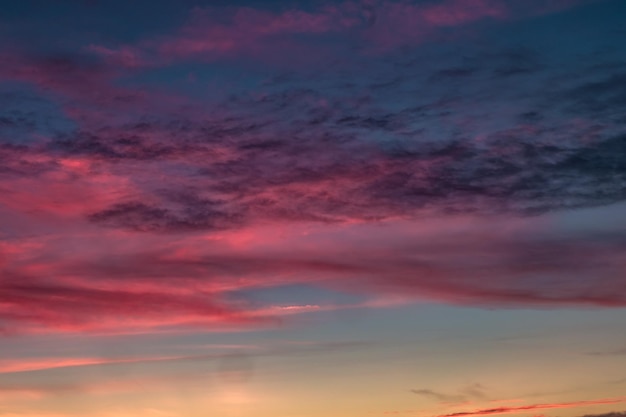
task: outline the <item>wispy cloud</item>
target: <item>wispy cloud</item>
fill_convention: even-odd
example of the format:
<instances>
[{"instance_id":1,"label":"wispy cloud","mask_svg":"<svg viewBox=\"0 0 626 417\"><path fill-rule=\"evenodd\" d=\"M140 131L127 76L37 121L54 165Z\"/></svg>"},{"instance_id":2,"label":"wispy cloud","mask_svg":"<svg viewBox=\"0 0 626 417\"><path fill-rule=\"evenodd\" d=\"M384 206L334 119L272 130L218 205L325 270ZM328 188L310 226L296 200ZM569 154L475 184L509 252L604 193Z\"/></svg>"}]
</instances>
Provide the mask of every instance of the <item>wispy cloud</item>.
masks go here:
<instances>
[{"instance_id":1,"label":"wispy cloud","mask_svg":"<svg viewBox=\"0 0 626 417\"><path fill-rule=\"evenodd\" d=\"M194 8L186 24L176 33L151 39L145 39L137 44L112 47L93 44L88 49L102 56L113 64L134 68L167 65L180 60L215 60L226 57L247 56L263 62L274 62L281 66L290 64L281 55L280 50L296 54L308 65L313 64L316 59L329 59L327 38L331 37L338 48L358 47L367 53L384 52L408 45L415 45L443 38L440 32L453 28L462 28L478 22L491 19L507 21L551 13L581 4L586 0L565 0L548 4L539 1L525 2L521 8L519 1L467 0L445 0L436 3L386 0L374 1L342 2L311 9L292 8L279 10L256 7L238 7L222 8L216 7Z\"/></svg>"},{"instance_id":2,"label":"wispy cloud","mask_svg":"<svg viewBox=\"0 0 626 417\"><path fill-rule=\"evenodd\" d=\"M602 404L610 404L626 402L626 398L621 398L613 398L593 400L545 404L539 404L515 407L502 407L464 412L459 412L443 415L439 417L472 416L477 415L503 414L521 412L526 412L530 410L549 409L568 408Z\"/></svg>"},{"instance_id":3,"label":"wispy cloud","mask_svg":"<svg viewBox=\"0 0 626 417\"><path fill-rule=\"evenodd\" d=\"M410 392L425 397L432 398L443 403L460 403L465 401L466 397L462 395L446 394L438 392L428 389L414 389Z\"/></svg>"},{"instance_id":4,"label":"wispy cloud","mask_svg":"<svg viewBox=\"0 0 626 417\"><path fill-rule=\"evenodd\" d=\"M617 356L626 355L626 348L622 348L622 349L611 350L605 351L595 351L589 352L586 354L593 356Z\"/></svg>"},{"instance_id":5,"label":"wispy cloud","mask_svg":"<svg viewBox=\"0 0 626 417\"><path fill-rule=\"evenodd\" d=\"M486 398L484 387L480 384L476 383L459 390L457 394L452 394L440 392L429 389L415 389L409 390L415 394L427 398L433 399L441 403L448 404L463 403L471 400L482 399Z\"/></svg>"}]
</instances>

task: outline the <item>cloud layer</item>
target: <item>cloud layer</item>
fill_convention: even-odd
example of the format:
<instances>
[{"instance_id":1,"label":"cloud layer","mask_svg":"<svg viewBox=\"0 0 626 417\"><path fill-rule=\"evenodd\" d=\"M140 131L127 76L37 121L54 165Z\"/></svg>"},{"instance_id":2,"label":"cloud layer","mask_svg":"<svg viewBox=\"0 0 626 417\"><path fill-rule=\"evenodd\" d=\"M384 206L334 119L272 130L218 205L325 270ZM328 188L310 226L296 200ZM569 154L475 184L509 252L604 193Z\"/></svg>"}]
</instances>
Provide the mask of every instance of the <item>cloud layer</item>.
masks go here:
<instances>
[{"instance_id":1,"label":"cloud layer","mask_svg":"<svg viewBox=\"0 0 626 417\"><path fill-rule=\"evenodd\" d=\"M624 272L625 228L564 232L552 224L564 211L618 205L626 199L626 145L623 52L613 39L598 35L575 14L590 9L606 20L607 31L619 24L609 6L592 7L585 1L536 2L473 0L448 0L438 2L380 1L294 7L199 7L189 11L178 25L163 32L123 41L98 37L62 42L48 49L4 37L0 68L0 101L7 106L0 115L0 269L0 328L5 332L170 330L177 327L234 328L277 325L291 314L347 308L395 305L416 299L494 307L623 307L626 303ZM258 305L240 294L247 290L305 284L361 297L358 302ZM552 31L569 12L577 32ZM547 33L541 46L532 36ZM511 34L497 39L492 34L500 31Z\"/></svg>"}]
</instances>

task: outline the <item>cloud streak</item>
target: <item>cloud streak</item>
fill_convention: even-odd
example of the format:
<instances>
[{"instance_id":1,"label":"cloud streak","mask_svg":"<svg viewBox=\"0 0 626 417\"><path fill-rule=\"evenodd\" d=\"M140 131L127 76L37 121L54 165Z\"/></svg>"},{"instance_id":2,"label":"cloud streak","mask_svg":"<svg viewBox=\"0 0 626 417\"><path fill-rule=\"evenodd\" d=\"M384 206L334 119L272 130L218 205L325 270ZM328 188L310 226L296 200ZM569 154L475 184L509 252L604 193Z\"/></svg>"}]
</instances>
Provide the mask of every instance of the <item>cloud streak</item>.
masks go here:
<instances>
[{"instance_id":1,"label":"cloud streak","mask_svg":"<svg viewBox=\"0 0 626 417\"><path fill-rule=\"evenodd\" d=\"M429 389L413 389L409 391L415 394L427 398L433 399L443 404L465 403L472 399L485 399L484 387L480 384L476 383L469 386L459 391L459 394L450 394L436 391Z\"/></svg>"},{"instance_id":2,"label":"cloud streak","mask_svg":"<svg viewBox=\"0 0 626 417\"><path fill-rule=\"evenodd\" d=\"M515 407L502 407L465 412L460 412L442 415L441 417L472 416L477 415L504 414L510 413L525 412L530 410L545 409L553 409L577 407L602 404L611 404L625 402L626 399L622 398L610 398L608 399L602 399L586 401L579 401L558 403L546 404L539 404Z\"/></svg>"},{"instance_id":3,"label":"cloud streak","mask_svg":"<svg viewBox=\"0 0 626 417\"><path fill-rule=\"evenodd\" d=\"M329 59L327 39L332 37L339 48L357 47L368 53L388 52L403 46L420 44L446 38L440 33L450 28L462 28L488 20L506 21L526 18L555 12L585 3L585 0L568 0L547 4L538 1L524 2L522 8L519 1L465 0L445 0L439 2L375 1L340 2L311 9L294 8L277 10L254 7L242 7L220 8L216 7L194 8L186 24L175 34L154 39L145 39L137 45L126 45L116 48L94 44L89 46L89 50L101 56L113 64L133 68L167 65L180 60L213 60L243 56L251 57L258 61L269 62L282 66L291 64L281 56L280 50L296 54L308 65L313 65L316 59Z\"/></svg>"}]
</instances>

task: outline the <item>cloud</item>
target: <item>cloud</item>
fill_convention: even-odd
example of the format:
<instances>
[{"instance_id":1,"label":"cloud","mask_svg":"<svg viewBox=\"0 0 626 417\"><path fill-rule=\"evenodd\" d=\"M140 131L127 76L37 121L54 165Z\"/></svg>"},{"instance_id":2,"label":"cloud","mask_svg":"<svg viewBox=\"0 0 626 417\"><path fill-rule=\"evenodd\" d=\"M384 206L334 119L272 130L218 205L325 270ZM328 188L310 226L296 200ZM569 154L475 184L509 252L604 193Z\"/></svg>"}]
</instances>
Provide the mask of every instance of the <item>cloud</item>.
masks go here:
<instances>
[{"instance_id":1,"label":"cloud","mask_svg":"<svg viewBox=\"0 0 626 417\"><path fill-rule=\"evenodd\" d=\"M194 102L187 97L115 82L128 71L84 53L39 57L8 52L4 77L32 83L61 95L65 112L81 127L49 138L43 147L4 148L7 173L17 174L16 167L36 158L81 158L125 182L124 191L107 190L108 196L88 196L95 203L80 210L86 220L108 227L150 232L179 232L191 229L219 230L238 228L259 221L291 220L329 222L366 221L418 217L425 211L490 214L506 212L525 215L614 203L623 200L623 133L610 110L589 127L573 116L583 103L615 96L606 85L621 76L607 72L605 81L586 80L568 84L555 91L538 91L542 75L555 75L542 54L532 48L519 46L486 52L469 49L462 59L439 58L442 68L423 68L412 54L393 55L358 77L339 72L313 79L301 73L257 91L231 95L214 106ZM277 12L246 9L232 19L271 34L318 28L330 30L334 18L317 18L315 13ZM393 5L425 15L437 25L450 25L480 16L499 16L491 2L456 1L433 5L397 3ZM481 111L481 100L496 109L514 107L514 115L495 115L487 119ZM449 94L449 85L459 79L467 80L454 97ZM540 108L548 104L571 114L569 119ZM516 96L523 93L537 96L530 104ZM82 179L62 188L81 188L88 180ZM319 13L323 16L344 13L331 7ZM416 79L431 80L418 92L415 88ZM196 9L201 29L207 13ZM478 120L502 119L502 127ZM619 98L603 107L618 110ZM494 92L493 77L505 80ZM395 16L408 16L412 13L388 11ZM21 177L30 177L31 163Z\"/></svg>"},{"instance_id":2,"label":"cloud","mask_svg":"<svg viewBox=\"0 0 626 417\"><path fill-rule=\"evenodd\" d=\"M320 355L368 348L370 343L357 341L344 341L330 342L279 340L268 344L236 346L230 345L211 347L195 345L191 346L176 345L186 353L145 355L121 357L57 357L4 359L0 365L0 373L7 377L0 384L0 397L6 401L19 400L31 401L40 400L44 409L46 399L69 395L95 396L120 393L126 394L143 392L147 389L154 390L171 389L172 384L187 388L201 386L209 392L225 384L243 382L255 374L258 361L275 358L314 358Z\"/></svg>"},{"instance_id":3,"label":"cloud","mask_svg":"<svg viewBox=\"0 0 626 417\"><path fill-rule=\"evenodd\" d=\"M589 352L586 354L593 356L617 356L626 355L626 348L621 348L623 349L619 349L608 351L599 351Z\"/></svg>"},{"instance_id":4,"label":"cloud","mask_svg":"<svg viewBox=\"0 0 626 417\"><path fill-rule=\"evenodd\" d=\"M71 331L117 330L121 328L136 329L192 323L197 326L203 323L207 326L229 324L261 323L265 320L261 317L246 317L245 313L221 305L212 295L196 294L192 292L181 294L126 290L120 288L112 289L103 289L36 282L17 284L6 280L0 284L2 288L0 317L4 323L19 323L22 328L33 330L57 329Z\"/></svg>"},{"instance_id":5,"label":"cloud","mask_svg":"<svg viewBox=\"0 0 626 417\"><path fill-rule=\"evenodd\" d=\"M458 141L433 149L412 151L407 155L385 155L354 142L339 146L303 138L295 145L285 142L274 142L271 147L244 148L232 151L237 157L227 161L196 166L197 171L177 178L173 185L144 183L144 192L151 196L149 201L134 200L122 201L90 214L89 220L108 226L148 231L174 231L188 228L209 229L235 228L258 219L332 222L380 220L401 216L410 218L428 210L438 210L442 212L495 214L510 212L523 215L532 215L558 210L609 204L621 201L625 198L620 182L626 175L621 162L624 138L620 135L595 144L574 149L542 144L510 143L503 150L501 141L480 148ZM491 155L503 152L509 154L506 161ZM304 161L299 158L300 154L307 154L309 159ZM135 158L131 153L119 158ZM103 157L109 154L98 150ZM190 169L196 164L191 160Z\"/></svg>"},{"instance_id":6,"label":"cloud","mask_svg":"<svg viewBox=\"0 0 626 417\"><path fill-rule=\"evenodd\" d=\"M623 275L624 233L620 227L599 228L597 219L584 231L555 230L557 217L624 202L626 174L621 81L620 48L604 48L604 41L591 36L586 50L537 45L525 31L524 19L572 7L586 2L551 2L553 9L533 9L528 2L451 0L440 2L375 2L306 9L217 8L195 9L182 28L125 46L98 47L86 38L84 47L41 52L16 46L3 50L0 69L5 102L20 102L19 112L0 115L0 228L4 242L0 259L2 293L1 327L5 332L54 330L73 331L164 329L179 325L218 326L266 326L294 316L348 308L382 308L402 298L491 307L623 307L626 303ZM250 305L246 299L232 302L233 292L305 283L362 297L347 303L288 300L281 304ZM293 61L284 44L319 46L328 56L309 55L324 71L306 63L301 67L253 65L237 58L250 53L253 60L273 51ZM562 40L552 29L557 16L532 21L533 33L548 30L555 46ZM488 43L497 20L509 22L517 35ZM439 32L454 35L434 49L422 41ZM478 42L467 43L463 37L469 27ZM168 312L157 312L157 305L168 305ZM338 40L338 50L325 43ZM386 29L397 28L398 38Z\"/></svg>"},{"instance_id":7,"label":"cloud","mask_svg":"<svg viewBox=\"0 0 626 417\"><path fill-rule=\"evenodd\" d=\"M524 2L521 8L518 1L468 0L446 0L436 3L386 0L377 1L341 2L335 5L326 5L311 9L285 8L277 10L269 8L247 7L206 7L193 9L188 20L177 33L153 39L146 39L135 45L124 45L117 48L93 44L89 46L89 50L103 57L112 64L120 64L128 68L153 67L183 60L214 60L226 57L247 56L261 61L293 66L294 62L284 58L284 50L298 55L300 63L314 66L316 59L329 60L328 50L358 47L366 51L384 52L408 45L415 45L441 38L441 33L450 28L462 28L488 19L513 20L551 13L579 5L586 0L568 0L547 4L538 1ZM333 46L329 46L328 39L332 39Z\"/></svg>"},{"instance_id":8,"label":"cloud","mask_svg":"<svg viewBox=\"0 0 626 417\"><path fill-rule=\"evenodd\" d=\"M450 394L439 392L429 389L413 389L409 391L423 397L436 400L441 403L446 404L462 403L470 401L472 399L485 399L484 387L480 384L476 383L459 390L459 394Z\"/></svg>"},{"instance_id":9,"label":"cloud","mask_svg":"<svg viewBox=\"0 0 626 417\"><path fill-rule=\"evenodd\" d=\"M186 357L152 357L150 358L130 358L118 359L96 358L46 358L6 361L0 362L0 373L4 374L8 374L25 372L42 371L54 369L80 367L108 365L144 363L168 361L184 359Z\"/></svg>"},{"instance_id":10,"label":"cloud","mask_svg":"<svg viewBox=\"0 0 626 417\"><path fill-rule=\"evenodd\" d=\"M411 392L418 395L435 399L442 403L460 403L465 401L466 397L462 395L453 395L445 394L437 392L427 389L412 389Z\"/></svg>"},{"instance_id":11,"label":"cloud","mask_svg":"<svg viewBox=\"0 0 626 417\"><path fill-rule=\"evenodd\" d=\"M379 74L372 72L364 97L353 97L341 77L319 81L331 84L317 90L306 86L304 77L292 84L274 86L257 95L242 94L220 103L221 111L191 112L183 119L171 112L161 119L146 117L153 107L143 101L129 105L138 116L131 122L108 119L108 126L91 119L84 129L51 140L49 152L71 157L84 157L126 172L143 190L90 213L88 219L108 226L151 231L178 231L189 225L208 229L237 227L262 219L292 219L298 221L342 222L350 219L371 220L417 215L432 208L443 212L539 214L545 212L614 203L623 200L623 133L609 115L592 124L534 109L548 100L540 94L532 105L490 93L485 98L470 89L465 96L445 101L434 99L444 93L451 74L465 74L477 88L489 92L489 79L481 81L482 74L498 74L512 91L521 90L510 77L525 77L531 82L536 58L532 52L520 48L482 57L484 69L454 66L428 72L424 77L434 77L420 100L404 101L417 93L403 73L420 72L415 62L405 70L396 70L394 61ZM480 121L483 115L470 103L493 100L495 107L517 107L514 115L495 116L508 126L496 128ZM565 113L581 99L572 93L582 86L555 91L554 96L569 97L556 105ZM394 76L384 95L375 93L375 78L389 77ZM397 96L402 106L393 110L386 100L385 95ZM158 215L162 218L145 227L134 223ZM449 128L437 121L444 115L450 115ZM166 174L169 180L155 184L154 177ZM142 170L132 168L144 162Z\"/></svg>"},{"instance_id":12,"label":"cloud","mask_svg":"<svg viewBox=\"0 0 626 417\"><path fill-rule=\"evenodd\" d=\"M90 215L89 219L100 224L121 227L141 232L162 231L179 231L205 229L214 230L236 227L238 220L236 214L219 211L219 203L208 200L203 200L191 195L191 199L185 199L182 211L179 215L172 211L147 205L141 202L119 203L110 208Z\"/></svg>"},{"instance_id":13,"label":"cloud","mask_svg":"<svg viewBox=\"0 0 626 417\"><path fill-rule=\"evenodd\" d=\"M582 417L624 417L622 416L626 415L626 412L610 412L608 413L598 414L590 415L586 415Z\"/></svg>"},{"instance_id":14,"label":"cloud","mask_svg":"<svg viewBox=\"0 0 626 417\"><path fill-rule=\"evenodd\" d=\"M15 239L1 247L3 276L0 286L4 308L0 310L0 318L6 332L131 332L176 329L264 328L295 319L298 315L357 308L387 308L417 300L431 300L453 304L503 308L620 307L626 305L621 269L625 241L620 234L553 236L536 236L536 231L544 222L534 218L524 219L515 227L506 219L447 216L425 220L421 225L410 221L380 222L375 224L359 223L350 226L331 223L321 226L282 227L274 223L266 227L206 232L182 230L177 234L154 234L140 231L104 232L95 228L82 236L52 234L45 238ZM296 284L324 288L329 292L319 298L301 301L295 298L287 298L279 302L256 300L244 294L264 288L270 290ZM359 297L334 301L328 298L333 292L355 294ZM458 395L476 396L477 392L470 387Z\"/></svg>"},{"instance_id":15,"label":"cloud","mask_svg":"<svg viewBox=\"0 0 626 417\"><path fill-rule=\"evenodd\" d=\"M530 410L543 409L548 409L567 408L601 404L610 404L624 402L626 401L624 398L613 398L611 399L604 399L585 401L565 402L561 403L539 404L515 407L502 407L465 412L459 412L443 415L439 417L447 417L468 416L479 415L502 414L521 412L525 412ZM620 415L621 413L609 413L606 415L616 414Z\"/></svg>"},{"instance_id":16,"label":"cloud","mask_svg":"<svg viewBox=\"0 0 626 417\"><path fill-rule=\"evenodd\" d=\"M236 362L240 357L251 362L259 357L294 355L314 355L320 353L339 351L351 349L367 348L371 342L355 341L321 342L313 341L294 341L286 340L279 343L274 343L262 345L221 345L209 346L210 350L200 346L203 352L199 353L182 355L162 355L127 357L63 357L21 358L7 359L0 362L0 374L14 374L23 373L31 375L35 378L40 377L47 371L59 369L71 370L71 368L98 367L104 366L109 367L120 365L147 365L168 362L194 362L201 363L214 362L223 363Z\"/></svg>"}]
</instances>

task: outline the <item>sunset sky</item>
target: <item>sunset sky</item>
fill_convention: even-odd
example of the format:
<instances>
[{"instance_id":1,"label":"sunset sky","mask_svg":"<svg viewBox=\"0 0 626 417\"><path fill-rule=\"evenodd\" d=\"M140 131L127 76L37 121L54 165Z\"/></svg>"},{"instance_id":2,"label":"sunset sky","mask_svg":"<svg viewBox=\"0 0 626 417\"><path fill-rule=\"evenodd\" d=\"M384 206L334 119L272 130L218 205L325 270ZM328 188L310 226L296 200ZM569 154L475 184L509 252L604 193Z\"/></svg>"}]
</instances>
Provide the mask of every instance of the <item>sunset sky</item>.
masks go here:
<instances>
[{"instance_id":1,"label":"sunset sky","mask_svg":"<svg viewBox=\"0 0 626 417\"><path fill-rule=\"evenodd\" d=\"M626 416L626 337L626 0L0 0L0 417L466 417L490 415L529 417Z\"/></svg>"}]
</instances>

